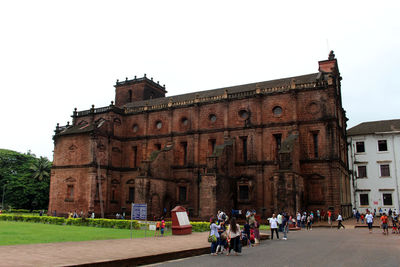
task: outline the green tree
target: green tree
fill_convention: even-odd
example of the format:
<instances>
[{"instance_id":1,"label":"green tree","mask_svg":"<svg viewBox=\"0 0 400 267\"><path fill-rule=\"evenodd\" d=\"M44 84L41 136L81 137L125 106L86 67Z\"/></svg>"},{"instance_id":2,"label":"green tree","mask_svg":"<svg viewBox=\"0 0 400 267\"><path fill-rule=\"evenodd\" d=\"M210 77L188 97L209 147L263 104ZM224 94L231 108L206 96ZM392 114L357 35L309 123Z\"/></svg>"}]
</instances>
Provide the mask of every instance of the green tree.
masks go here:
<instances>
[{"instance_id":1,"label":"green tree","mask_svg":"<svg viewBox=\"0 0 400 267\"><path fill-rule=\"evenodd\" d=\"M13 151L2 149L0 149L0 188L3 189L3 185L5 185L5 207L10 206L14 208L29 209L47 209L49 198L49 187L50 183L49 176L51 164L46 158L43 159L34 157L33 154L24 154ZM34 166L41 166L40 168L36 168L41 175L36 176L36 172L31 168ZM0 193L2 195L2 189Z\"/></svg>"},{"instance_id":2,"label":"green tree","mask_svg":"<svg viewBox=\"0 0 400 267\"><path fill-rule=\"evenodd\" d=\"M31 166L30 169L33 173L33 178L38 180L39 181L45 181L50 179L50 175L51 163L48 159L44 157L41 157L35 161Z\"/></svg>"}]
</instances>

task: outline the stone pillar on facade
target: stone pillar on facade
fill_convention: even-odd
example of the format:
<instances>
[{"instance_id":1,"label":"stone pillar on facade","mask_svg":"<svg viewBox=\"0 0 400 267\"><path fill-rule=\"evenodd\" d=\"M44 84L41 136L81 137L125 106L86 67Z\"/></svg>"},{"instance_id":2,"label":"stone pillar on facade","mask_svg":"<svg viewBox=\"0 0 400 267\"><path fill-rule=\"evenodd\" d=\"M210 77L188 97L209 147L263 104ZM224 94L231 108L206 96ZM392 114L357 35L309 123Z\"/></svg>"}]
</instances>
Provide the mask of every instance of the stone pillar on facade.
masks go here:
<instances>
[{"instance_id":1,"label":"stone pillar on facade","mask_svg":"<svg viewBox=\"0 0 400 267\"><path fill-rule=\"evenodd\" d=\"M295 178L295 174L293 172L289 172L285 174L286 195L285 197L286 199L286 205L285 205L283 210L291 214L295 214L295 194L294 187L293 183Z\"/></svg>"},{"instance_id":2,"label":"stone pillar on facade","mask_svg":"<svg viewBox=\"0 0 400 267\"><path fill-rule=\"evenodd\" d=\"M150 182L148 178L146 177L137 177L135 180L135 197L134 202L137 203L145 203L149 202L147 201L149 197L148 194L150 187Z\"/></svg>"},{"instance_id":3,"label":"stone pillar on facade","mask_svg":"<svg viewBox=\"0 0 400 267\"><path fill-rule=\"evenodd\" d=\"M304 190L304 180L302 176L296 175L295 183L296 193L296 212L299 211L301 211L303 208L303 197L302 197Z\"/></svg>"},{"instance_id":4,"label":"stone pillar on facade","mask_svg":"<svg viewBox=\"0 0 400 267\"><path fill-rule=\"evenodd\" d=\"M216 198L216 189L217 183L215 174L206 174L201 176L200 191L200 203L199 214L201 218L208 218L212 216L215 216L217 212L216 207L217 203Z\"/></svg>"},{"instance_id":5,"label":"stone pillar on facade","mask_svg":"<svg viewBox=\"0 0 400 267\"><path fill-rule=\"evenodd\" d=\"M272 191L273 197L273 205L274 209L273 213L276 213L278 210L278 189L279 173L275 172L273 175L273 193Z\"/></svg>"},{"instance_id":6,"label":"stone pillar on facade","mask_svg":"<svg viewBox=\"0 0 400 267\"><path fill-rule=\"evenodd\" d=\"M256 171L256 203L257 207L259 207L258 213L261 214L262 214L262 208L260 208L264 206L264 200L265 196L264 187L263 170L262 166L257 166Z\"/></svg>"},{"instance_id":7,"label":"stone pillar on facade","mask_svg":"<svg viewBox=\"0 0 400 267\"><path fill-rule=\"evenodd\" d=\"M96 190L96 178L97 172L96 168L91 168L91 169L88 174L88 176L89 182L88 180L89 187L87 192L88 194L88 211L94 211L95 205L94 201Z\"/></svg>"},{"instance_id":8,"label":"stone pillar on facade","mask_svg":"<svg viewBox=\"0 0 400 267\"><path fill-rule=\"evenodd\" d=\"M200 168L194 170L193 174L196 178L196 186L192 189L194 189L195 199L194 204L195 202L195 212L197 216L199 216L199 212L200 206L199 202L200 186L201 172ZM200 144L199 139L199 134L194 134L193 137L192 145L193 147L193 162L199 162L199 160L200 154L199 156L200 151L199 144Z\"/></svg>"}]
</instances>

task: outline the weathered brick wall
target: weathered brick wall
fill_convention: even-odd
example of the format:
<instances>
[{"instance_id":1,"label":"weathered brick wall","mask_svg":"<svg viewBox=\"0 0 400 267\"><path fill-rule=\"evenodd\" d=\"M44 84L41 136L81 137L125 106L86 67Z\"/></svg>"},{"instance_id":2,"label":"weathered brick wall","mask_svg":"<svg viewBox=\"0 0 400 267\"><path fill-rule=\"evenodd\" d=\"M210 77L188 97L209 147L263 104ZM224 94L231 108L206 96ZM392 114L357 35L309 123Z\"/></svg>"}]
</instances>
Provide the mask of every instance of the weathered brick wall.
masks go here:
<instances>
[{"instance_id":1,"label":"weathered brick wall","mask_svg":"<svg viewBox=\"0 0 400 267\"><path fill-rule=\"evenodd\" d=\"M49 202L49 213L53 215L55 210L58 215L64 215L71 211L74 212L75 210L80 213L82 210L86 215L89 208L88 204L90 201L90 190L92 186L92 180L93 176L89 173L93 170L90 168L71 168L67 169L53 169L51 173L51 184ZM68 186L73 186L73 199L68 194Z\"/></svg>"},{"instance_id":2,"label":"weathered brick wall","mask_svg":"<svg viewBox=\"0 0 400 267\"><path fill-rule=\"evenodd\" d=\"M291 211L295 209L347 209L350 202L349 179L347 172L346 143L344 139L344 116L334 79L329 80L330 85L317 86L281 93L272 93L267 95L233 100L227 99L220 101L122 116L111 111L100 114L91 114L75 119L75 125L84 120L90 123L103 119L108 121L97 130L97 136L86 134L58 137L55 145L54 164L60 168L53 170L51 187L50 208L65 210L74 207L99 210L100 202L93 199L97 189L95 179L97 170L94 166L85 168L79 166L99 160L104 181L104 205L106 213L114 213L124 209L129 210L129 187L135 187L135 202L148 202L152 215L160 215L164 206L169 210L178 204L194 210L194 214L206 217L222 206L226 210L230 205L240 209L255 208L266 216L280 207L276 193L282 191L286 185L289 192L304 192L296 196L296 200L288 201ZM299 134L290 153L291 168L279 179L278 150L275 135L281 135L282 142L293 133ZM233 140L229 156L225 153L216 159L219 172L207 175L207 165L213 152L211 144L220 145L227 140ZM133 99L145 99L145 84L138 84L117 87L116 107L126 103L127 91L134 90ZM78 177L74 202L65 202L66 187L64 180L69 177ZM163 152L151 163L147 162L152 152L158 149L158 144L163 149L167 143L174 146L169 152ZM239 182L249 186L249 200L243 201L236 200L239 193ZM179 201L179 186L188 188L186 201ZM331 62L322 62L321 69L325 71L336 66ZM316 157L313 133L317 134L318 152ZM243 137L247 140L247 154L244 155ZM280 115L273 112L277 106L282 108ZM146 164L150 164L151 172L145 174ZM187 144L185 161L183 143ZM70 165L76 167L62 168Z\"/></svg>"},{"instance_id":3,"label":"weathered brick wall","mask_svg":"<svg viewBox=\"0 0 400 267\"><path fill-rule=\"evenodd\" d=\"M78 165L87 164L91 163L93 158L92 153L92 144L91 139L87 136L66 136L56 140L55 144L54 151L53 165L57 166L72 165Z\"/></svg>"}]
</instances>

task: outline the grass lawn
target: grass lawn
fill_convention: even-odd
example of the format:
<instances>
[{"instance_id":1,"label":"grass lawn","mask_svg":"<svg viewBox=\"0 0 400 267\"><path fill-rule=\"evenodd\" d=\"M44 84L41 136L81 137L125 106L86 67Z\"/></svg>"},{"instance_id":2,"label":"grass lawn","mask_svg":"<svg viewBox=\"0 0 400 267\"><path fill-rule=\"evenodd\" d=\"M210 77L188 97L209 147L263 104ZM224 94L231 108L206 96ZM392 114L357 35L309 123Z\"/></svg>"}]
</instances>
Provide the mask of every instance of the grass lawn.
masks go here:
<instances>
[{"instance_id":1,"label":"grass lawn","mask_svg":"<svg viewBox=\"0 0 400 267\"><path fill-rule=\"evenodd\" d=\"M125 239L130 238L130 230L126 229L101 228L81 226L54 225L37 223L18 222L6 221L0 221L0 245L13 245L24 244L47 243L57 242L80 241L96 240L119 239ZM145 233L145 230L132 230L134 238L144 237ZM154 235L154 231L148 231L146 236L153 237ZM171 235L171 231L166 231L163 235Z\"/></svg>"}]
</instances>

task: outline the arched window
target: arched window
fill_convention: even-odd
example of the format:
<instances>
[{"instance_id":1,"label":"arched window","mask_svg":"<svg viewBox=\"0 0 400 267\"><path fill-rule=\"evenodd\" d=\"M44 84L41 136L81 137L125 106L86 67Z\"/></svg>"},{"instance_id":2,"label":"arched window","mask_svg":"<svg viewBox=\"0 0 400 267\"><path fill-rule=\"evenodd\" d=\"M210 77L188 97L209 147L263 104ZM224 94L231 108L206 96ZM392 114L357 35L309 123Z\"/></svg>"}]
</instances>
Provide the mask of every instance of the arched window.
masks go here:
<instances>
[{"instance_id":1,"label":"arched window","mask_svg":"<svg viewBox=\"0 0 400 267\"><path fill-rule=\"evenodd\" d=\"M273 111L274 116L281 116L283 111L282 109L283 108L279 106L275 106L272 111Z\"/></svg>"}]
</instances>

